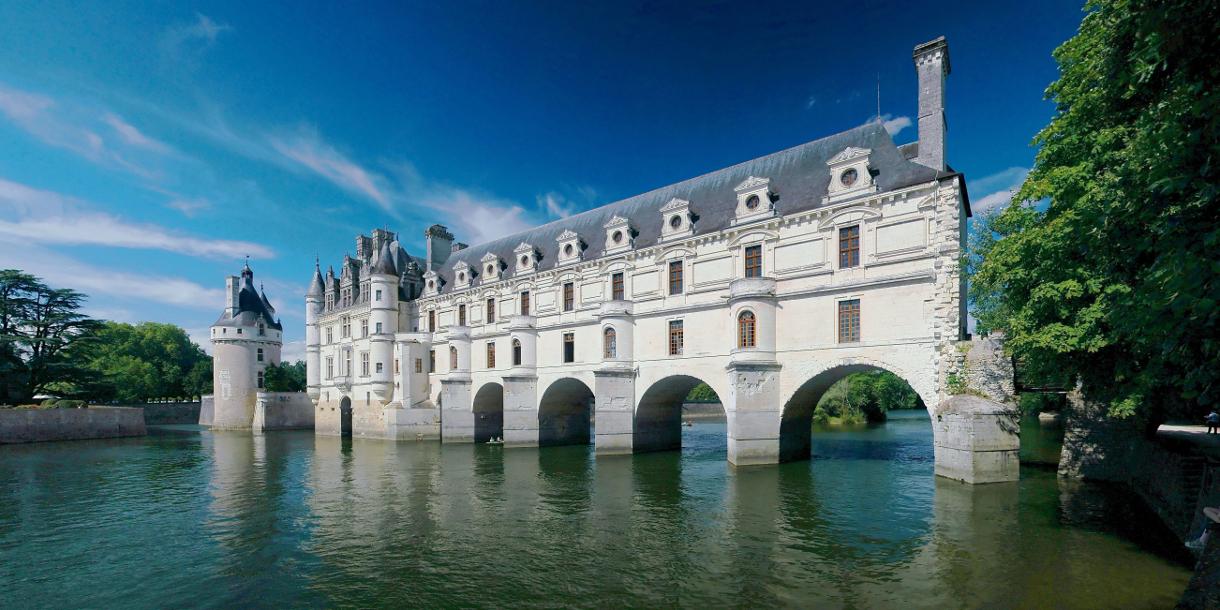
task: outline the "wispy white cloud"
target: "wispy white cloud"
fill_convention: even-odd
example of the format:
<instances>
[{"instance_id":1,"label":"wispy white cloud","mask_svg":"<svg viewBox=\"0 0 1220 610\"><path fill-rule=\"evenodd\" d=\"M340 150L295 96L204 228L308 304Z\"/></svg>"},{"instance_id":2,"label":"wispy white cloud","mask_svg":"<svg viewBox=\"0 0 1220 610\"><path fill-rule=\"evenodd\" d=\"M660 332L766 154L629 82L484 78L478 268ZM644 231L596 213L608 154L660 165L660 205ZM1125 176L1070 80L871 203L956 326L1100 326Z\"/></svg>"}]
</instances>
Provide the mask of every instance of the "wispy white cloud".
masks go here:
<instances>
[{"instance_id":1,"label":"wispy white cloud","mask_svg":"<svg viewBox=\"0 0 1220 610\"><path fill-rule=\"evenodd\" d=\"M396 215L389 190L380 176L356 163L320 138L316 130L311 127L301 127L293 133L272 136L269 140L272 148L288 159L310 170L344 190L366 197L379 205L385 211Z\"/></svg>"},{"instance_id":2,"label":"wispy white cloud","mask_svg":"<svg viewBox=\"0 0 1220 610\"><path fill-rule=\"evenodd\" d=\"M166 207L176 210L188 217L193 217L199 212L210 208L211 204L208 200L200 198L194 199L174 199L166 203Z\"/></svg>"},{"instance_id":3,"label":"wispy white cloud","mask_svg":"<svg viewBox=\"0 0 1220 610\"><path fill-rule=\"evenodd\" d=\"M93 245L113 247L162 250L192 256L220 259L235 259L247 255L259 258L272 258L276 255L269 247L250 242L195 237L171 231L154 224L129 222L115 216L92 210L93 206L83 201L57 193L38 189L0 178L0 213L8 212L0 217L0 235L27 243L42 243L76 245Z\"/></svg>"},{"instance_id":4,"label":"wispy white cloud","mask_svg":"<svg viewBox=\"0 0 1220 610\"><path fill-rule=\"evenodd\" d=\"M897 134L906 128L912 126L912 120L906 116L898 116L900 117L888 118L884 118L883 125L887 132L892 136Z\"/></svg>"},{"instance_id":5,"label":"wispy white cloud","mask_svg":"<svg viewBox=\"0 0 1220 610\"><path fill-rule=\"evenodd\" d=\"M207 288L184 278L152 274L143 272L135 273L96 266L33 244L22 238L0 233L0 267L20 269L42 278L50 285L69 287L89 295L106 295L126 302L139 303L150 302L178 307L218 311L223 307L224 293L223 289Z\"/></svg>"},{"instance_id":6,"label":"wispy white cloud","mask_svg":"<svg viewBox=\"0 0 1220 610\"><path fill-rule=\"evenodd\" d=\"M538 204L550 216L554 218L565 218L573 214L576 209L576 205L561 194L553 191L537 197Z\"/></svg>"},{"instance_id":7,"label":"wispy white cloud","mask_svg":"<svg viewBox=\"0 0 1220 610\"><path fill-rule=\"evenodd\" d=\"M177 24L166 29L161 38L160 46L164 57L172 62L193 66L204 52L213 45L221 34L232 31L232 27L225 23L218 22L207 15L196 13L193 21Z\"/></svg>"},{"instance_id":8,"label":"wispy white cloud","mask_svg":"<svg viewBox=\"0 0 1220 610\"><path fill-rule=\"evenodd\" d=\"M971 207L974 213L980 215L1000 211L1010 203L1015 193L1023 183L1030 170L1023 167L1011 167L979 179L969 181L968 186L972 196Z\"/></svg>"},{"instance_id":9,"label":"wispy white cloud","mask_svg":"<svg viewBox=\"0 0 1220 610\"><path fill-rule=\"evenodd\" d=\"M148 136L132 125L114 113L108 112L103 115L103 121L112 127L122 140L128 144L155 152L165 154L171 153L172 149L167 145Z\"/></svg>"}]
</instances>

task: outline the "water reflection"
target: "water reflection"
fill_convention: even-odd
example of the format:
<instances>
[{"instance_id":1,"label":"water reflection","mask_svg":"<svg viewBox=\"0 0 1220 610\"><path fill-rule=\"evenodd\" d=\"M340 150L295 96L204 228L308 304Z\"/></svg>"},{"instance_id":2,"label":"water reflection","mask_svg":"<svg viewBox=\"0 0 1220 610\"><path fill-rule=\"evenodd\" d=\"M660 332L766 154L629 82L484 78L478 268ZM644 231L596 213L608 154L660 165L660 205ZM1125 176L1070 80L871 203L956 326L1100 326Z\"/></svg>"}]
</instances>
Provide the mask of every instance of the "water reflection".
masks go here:
<instances>
[{"instance_id":1,"label":"water reflection","mask_svg":"<svg viewBox=\"0 0 1220 610\"><path fill-rule=\"evenodd\" d=\"M166 605L265 606L721 606L737 602L762 606L877 607L1161 607L1172 605L1188 574L1154 533L1137 535L1120 527L1139 518L1117 509L1131 502L1094 486L1061 484L1049 471L1025 470L1019 483L975 487L932 477L931 426L923 414L867 429L814 433L812 461L734 470L725 463L724 424L702 422L684 430L683 451L595 459L590 448L506 449L497 446L391 442L283 433L261 436L196 431L123 441L0 448L0 607L22 606L23 600L42 599L54 605L159 607Z\"/></svg>"}]
</instances>

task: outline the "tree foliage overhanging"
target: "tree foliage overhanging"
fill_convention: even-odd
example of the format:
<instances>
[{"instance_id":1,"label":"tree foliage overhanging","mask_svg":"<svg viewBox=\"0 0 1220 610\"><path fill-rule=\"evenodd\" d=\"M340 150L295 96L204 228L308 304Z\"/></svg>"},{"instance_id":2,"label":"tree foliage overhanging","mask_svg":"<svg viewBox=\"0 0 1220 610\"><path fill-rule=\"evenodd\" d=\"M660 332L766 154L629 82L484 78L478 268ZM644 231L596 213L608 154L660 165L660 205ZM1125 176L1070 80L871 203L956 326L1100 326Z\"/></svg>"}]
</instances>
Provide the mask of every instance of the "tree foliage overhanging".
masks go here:
<instances>
[{"instance_id":1,"label":"tree foliage overhanging","mask_svg":"<svg viewBox=\"0 0 1220 610\"><path fill-rule=\"evenodd\" d=\"M1151 424L1172 416L1192 414L1216 404L1220 393L1220 333L1217 329L1220 261L1220 208L1217 204L1220 157L1220 70L1214 50L1220 35L1220 3L1215 0L1132 1L1096 0L1088 4L1079 32L1055 51L1061 77L1046 92L1057 105L1057 115L1033 140L1039 149L1033 170L1010 206L988 221L973 246L971 295L980 331L1003 330L1009 348L1029 375L1072 385L1078 380L1087 398L1108 405L1111 417L1138 417Z\"/></svg>"}]
</instances>

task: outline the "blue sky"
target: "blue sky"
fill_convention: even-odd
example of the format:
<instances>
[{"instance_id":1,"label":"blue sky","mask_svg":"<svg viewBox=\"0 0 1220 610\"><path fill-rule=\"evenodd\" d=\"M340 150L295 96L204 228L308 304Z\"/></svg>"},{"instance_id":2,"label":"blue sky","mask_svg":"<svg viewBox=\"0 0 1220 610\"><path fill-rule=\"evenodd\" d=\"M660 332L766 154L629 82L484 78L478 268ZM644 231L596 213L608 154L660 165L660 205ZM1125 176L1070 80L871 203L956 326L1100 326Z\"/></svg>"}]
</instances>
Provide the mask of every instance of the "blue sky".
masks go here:
<instances>
[{"instance_id":1,"label":"blue sky","mask_svg":"<svg viewBox=\"0 0 1220 610\"><path fill-rule=\"evenodd\" d=\"M876 117L879 81L881 115L899 143L915 140L916 84L910 49L919 42L947 35L953 70L947 85L948 162L967 175L975 209L1002 207L1034 159L1029 140L1053 113L1042 94L1057 72L1050 52L1076 31L1082 12L1074 2L855 3L820 6L815 3L475 3L43 2L0 2L0 267L17 267L89 294L89 312L111 320L176 322L201 339L223 305L223 276L237 272L246 254L286 324L286 358L303 354L303 297L315 253L332 264L353 248L355 235L383 225L400 232L410 252L421 254L423 228L438 221L472 244L859 125Z\"/></svg>"}]
</instances>

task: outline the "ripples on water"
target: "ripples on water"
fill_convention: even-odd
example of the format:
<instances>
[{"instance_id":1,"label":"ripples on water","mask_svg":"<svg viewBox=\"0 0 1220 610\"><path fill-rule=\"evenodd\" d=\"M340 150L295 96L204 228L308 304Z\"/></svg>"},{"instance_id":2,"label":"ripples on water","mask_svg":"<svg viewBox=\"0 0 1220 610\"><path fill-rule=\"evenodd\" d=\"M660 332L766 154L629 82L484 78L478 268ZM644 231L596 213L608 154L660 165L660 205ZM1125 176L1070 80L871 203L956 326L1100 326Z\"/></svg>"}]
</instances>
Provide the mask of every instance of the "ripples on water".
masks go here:
<instances>
[{"instance_id":1,"label":"ripples on water","mask_svg":"<svg viewBox=\"0 0 1220 610\"><path fill-rule=\"evenodd\" d=\"M1049 471L1024 469L1021 483L973 487L933 478L931 428L925 413L899 413L882 427L814 433L813 461L735 471L725 463L725 424L703 422L685 430L683 451L596 459L588 446L528 449L316 438L310 433L287 432L258 436L183 428L156 428L148 438L0 447L0 607L217 607L282 606L691 607L758 606L985 608L1171 608L1190 574L1172 555L1115 533L1128 499L1090 486L1060 484Z\"/></svg>"}]
</instances>

